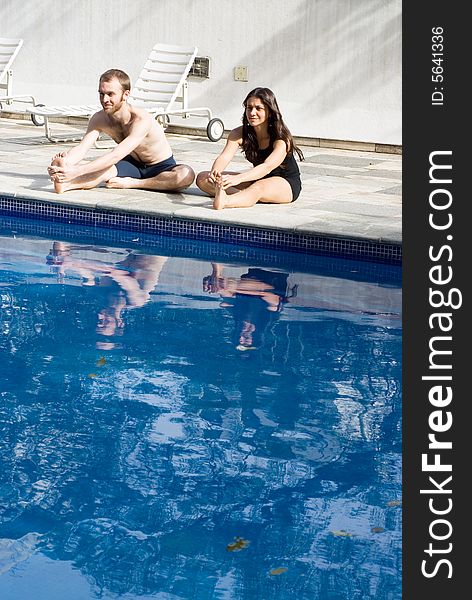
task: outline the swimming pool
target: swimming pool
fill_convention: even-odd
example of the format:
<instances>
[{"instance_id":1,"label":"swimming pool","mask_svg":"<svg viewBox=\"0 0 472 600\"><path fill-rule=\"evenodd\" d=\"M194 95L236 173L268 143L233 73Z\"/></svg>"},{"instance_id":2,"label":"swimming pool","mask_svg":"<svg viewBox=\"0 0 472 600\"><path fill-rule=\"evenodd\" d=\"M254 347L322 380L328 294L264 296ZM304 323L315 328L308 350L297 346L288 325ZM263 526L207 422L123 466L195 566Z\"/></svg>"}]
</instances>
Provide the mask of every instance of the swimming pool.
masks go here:
<instances>
[{"instance_id":1,"label":"swimming pool","mask_svg":"<svg viewBox=\"0 0 472 600\"><path fill-rule=\"evenodd\" d=\"M158 599L245 599L396 600L401 598L401 281L400 267L245 248L120 234L101 242L86 230L63 227L46 237L34 233L0 233L1 362L0 451L3 464L0 489L0 597L4 600L85 600L93 598Z\"/></svg>"}]
</instances>

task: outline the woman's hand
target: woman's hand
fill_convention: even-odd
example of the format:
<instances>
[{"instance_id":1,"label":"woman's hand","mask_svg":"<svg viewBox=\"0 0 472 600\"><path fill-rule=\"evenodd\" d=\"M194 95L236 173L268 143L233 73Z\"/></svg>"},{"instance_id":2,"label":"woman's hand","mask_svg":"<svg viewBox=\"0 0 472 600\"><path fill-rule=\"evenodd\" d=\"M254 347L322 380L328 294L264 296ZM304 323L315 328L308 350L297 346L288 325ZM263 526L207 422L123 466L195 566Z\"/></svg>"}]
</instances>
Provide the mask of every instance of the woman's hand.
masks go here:
<instances>
[{"instance_id":1,"label":"woman's hand","mask_svg":"<svg viewBox=\"0 0 472 600\"><path fill-rule=\"evenodd\" d=\"M224 174L219 177L219 183L223 189L224 190L225 190L230 187L239 185L242 181L241 176L240 174Z\"/></svg>"},{"instance_id":2,"label":"woman's hand","mask_svg":"<svg viewBox=\"0 0 472 600\"><path fill-rule=\"evenodd\" d=\"M203 278L203 291L210 293L217 293L222 289L223 285L223 278L218 277L213 274L207 276Z\"/></svg>"},{"instance_id":3,"label":"woman's hand","mask_svg":"<svg viewBox=\"0 0 472 600\"><path fill-rule=\"evenodd\" d=\"M208 178L209 182L216 184L221 174L220 172L216 170L212 170L209 175Z\"/></svg>"}]
</instances>

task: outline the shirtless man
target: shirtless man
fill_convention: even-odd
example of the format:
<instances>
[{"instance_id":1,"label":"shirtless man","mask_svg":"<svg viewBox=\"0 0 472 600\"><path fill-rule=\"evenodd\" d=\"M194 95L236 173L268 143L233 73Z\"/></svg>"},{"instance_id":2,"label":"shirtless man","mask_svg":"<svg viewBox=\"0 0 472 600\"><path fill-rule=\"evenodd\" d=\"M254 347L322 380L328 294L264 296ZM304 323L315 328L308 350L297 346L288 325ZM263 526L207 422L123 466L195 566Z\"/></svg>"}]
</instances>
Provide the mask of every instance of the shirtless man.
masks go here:
<instances>
[{"instance_id":1,"label":"shirtless man","mask_svg":"<svg viewBox=\"0 0 472 600\"><path fill-rule=\"evenodd\" d=\"M109 188L137 188L164 191L179 191L188 187L194 182L195 174L191 167L182 164L177 166L162 126L146 111L135 107L127 103L131 88L129 76L121 70L111 69L102 74L99 81L99 95L102 109L91 117L85 136L77 146L66 152L60 152L54 156L48 170L56 192L60 193L75 189L90 189L104 182ZM92 161L80 164L101 133L105 133L118 144L113 150Z\"/></svg>"}]
</instances>

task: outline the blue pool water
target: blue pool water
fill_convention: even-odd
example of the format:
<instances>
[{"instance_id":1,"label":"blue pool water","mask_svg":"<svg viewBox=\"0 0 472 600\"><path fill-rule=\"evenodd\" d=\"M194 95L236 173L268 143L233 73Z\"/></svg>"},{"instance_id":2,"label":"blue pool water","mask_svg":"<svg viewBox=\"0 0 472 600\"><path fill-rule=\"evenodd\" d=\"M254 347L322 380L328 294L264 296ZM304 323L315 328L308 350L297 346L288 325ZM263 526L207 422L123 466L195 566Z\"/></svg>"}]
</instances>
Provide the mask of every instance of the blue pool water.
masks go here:
<instances>
[{"instance_id":1,"label":"blue pool water","mask_svg":"<svg viewBox=\"0 0 472 600\"><path fill-rule=\"evenodd\" d=\"M399 600L401 596L401 292L399 267L199 244L164 240L150 245L131 237L120 244L80 237L65 228L62 237L0 233L0 431L0 598L4 600L175 599L313 600Z\"/></svg>"}]
</instances>

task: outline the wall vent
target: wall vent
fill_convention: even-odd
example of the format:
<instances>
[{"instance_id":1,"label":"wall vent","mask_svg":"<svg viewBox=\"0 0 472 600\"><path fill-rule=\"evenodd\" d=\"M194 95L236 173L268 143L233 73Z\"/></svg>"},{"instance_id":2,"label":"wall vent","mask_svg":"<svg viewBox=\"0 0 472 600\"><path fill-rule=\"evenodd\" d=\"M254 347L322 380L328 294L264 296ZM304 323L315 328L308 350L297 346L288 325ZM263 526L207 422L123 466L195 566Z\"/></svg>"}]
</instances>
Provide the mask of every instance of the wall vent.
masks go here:
<instances>
[{"instance_id":1,"label":"wall vent","mask_svg":"<svg viewBox=\"0 0 472 600\"><path fill-rule=\"evenodd\" d=\"M209 57L200 57L196 56L194 62L189 72L189 76L201 78L210 78L210 61Z\"/></svg>"}]
</instances>

